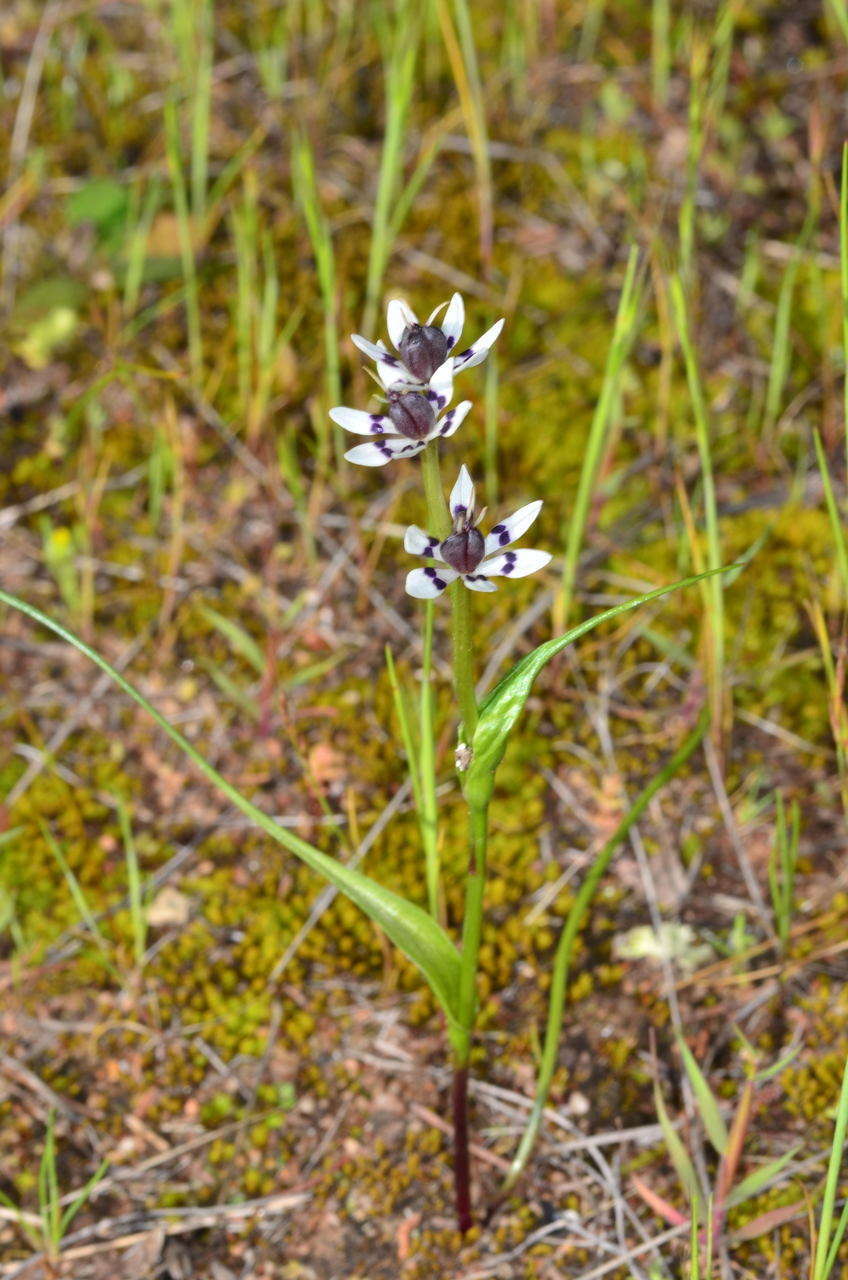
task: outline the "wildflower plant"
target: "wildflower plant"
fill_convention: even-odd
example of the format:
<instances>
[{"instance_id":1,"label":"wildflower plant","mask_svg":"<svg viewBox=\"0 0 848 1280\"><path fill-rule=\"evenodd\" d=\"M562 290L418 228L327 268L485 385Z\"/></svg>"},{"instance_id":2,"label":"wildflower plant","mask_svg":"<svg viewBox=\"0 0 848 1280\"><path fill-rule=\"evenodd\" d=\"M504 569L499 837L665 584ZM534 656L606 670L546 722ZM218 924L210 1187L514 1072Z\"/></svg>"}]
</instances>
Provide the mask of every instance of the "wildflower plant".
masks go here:
<instances>
[{"instance_id":1,"label":"wildflower plant","mask_svg":"<svg viewBox=\"0 0 848 1280\"><path fill-rule=\"evenodd\" d=\"M259 828L335 886L375 922L425 977L444 1014L453 1068L452 1104L456 1214L461 1232L472 1227L468 1110L468 1072L477 1014L477 970L484 915L489 814L496 772L537 675L558 652L604 621L721 570L714 569L635 597L585 620L522 657L480 703L475 686L480 630L473 622L474 596L496 590L498 582L542 571L552 559L548 551L515 546L537 518L543 503L533 500L488 528L469 469L462 464L448 498L442 482L438 448L466 422L472 403L464 400L451 409L454 377L484 360L502 330L504 320L498 320L474 342L456 355L464 323L463 299L456 293L421 323L404 301L393 300L388 305L387 328L396 355L383 344L353 334L353 342L373 363L385 404L377 411L336 406L329 415L343 430L368 438L344 455L352 463L376 468L397 460L417 458L426 506L426 529L410 524L404 538L405 552L429 563L411 568L406 576L406 593L423 601L423 653L431 652L435 602L446 595L451 615L452 671L458 726L456 772L468 814L470 855L465 876L463 913L456 940L439 918L439 867L427 850L428 910L323 852L268 815L221 775L187 738L94 648L32 605L0 589L0 602L21 612L68 642L110 676L157 724L213 785ZM525 1165L547 1099L561 1015L552 1005L548 1035L533 1113L506 1182L511 1185ZM436 753L433 739L420 754L432 763ZM433 735L432 716L422 713L422 729Z\"/></svg>"}]
</instances>

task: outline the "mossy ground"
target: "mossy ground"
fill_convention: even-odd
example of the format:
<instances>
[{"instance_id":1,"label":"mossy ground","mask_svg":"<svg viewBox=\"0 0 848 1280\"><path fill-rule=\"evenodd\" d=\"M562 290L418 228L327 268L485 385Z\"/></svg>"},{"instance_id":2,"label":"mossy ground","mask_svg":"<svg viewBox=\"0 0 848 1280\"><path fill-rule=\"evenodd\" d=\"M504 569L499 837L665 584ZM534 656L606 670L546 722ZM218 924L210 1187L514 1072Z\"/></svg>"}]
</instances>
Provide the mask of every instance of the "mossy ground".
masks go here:
<instances>
[{"instance_id":1,"label":"mossy ground","mask_svg":"<svg viewBox=\"0 0 848 1280\"><path fill-rule=\"evenodd\" d=\"M46 1118L56 1110L61 1187L80 1187L106 1157L108 1178L76 1221L58 1275L288 1278L585 1275L662 1227L633 1188L634 1173L683 1211L686 1203L657 1134L591 1149L580 1137L654 1125L652 1036L668 1109L684 1111L665 977L650 959L622 958L617 940L649 919L645 885L665 919L688 925L714 960L676 971L682 1027L714 1090L731 1104L744 1082L748 1038L762 1067L794 1048L794 1060L756 1094L742 1172L801 1147L777 1184L730 1214L722 1275L806 1275L810 1245L805 1203L822 1178L848 1036L843 942L848 915L836 732L815 620L820 608L841 679L843 596L811 435L821 430L838 497L844 494L837 202L846 74L840 34L813 4L787 11L736 3L726 80L715 48L695 192L696 255L687 286L708 402L724 561L758 553L726 592L725 690L734 715L711 767L702 753L660 794L602 886L576 949L549 1124L521 1186L463 1243L452 1228L443 1026L418 973L339 895L311 918L322 887L314 875L245 826L84 659L9 611L0 638L0 1150L0 1191L33 1214ZM190 377L180 235L163 131L163 102L174 91L188 185L192 76L178 56L178 5L84 6L56 14L18 0L0 18L4 77L0 158L11 179L0 209L7 329L0 364L0 582L90 638L240 789L332 854L349 859L406 779L383 652L389 643L410 690L420 668L419 609L402 594L401 528L424 517L413 465L373 473L333 464L316 262L289 179L293 115L313 141L321 204L333 234L344 403L365 405L371 388L345 335L359 327L384 114L379 39L391 5L216 4L207 191L220 194L192 224L200 303L202 366ZM664 285L675 256L690 145L690 52L718 39L714 13L672 14L668 96L652 92L650 7L472 4L492 145L496 243L488 277L478 254L476 179L436 5L426 7L404 162L406 179L438 130L443 144L392 248L383 295L402 292L424 312L457 286L465 292L472 335L502 313L495 451L483 441L484 370L466 376L475 414L444 453L498 480L497 511L544 497L534 545L563 547L631 241L642 245L647 302L595 489L575 605L583 614L693 570L682 492L701 527L702 491L692 412ZM481 968L474 1111L478 1205L492 1205L528 1112L558 930L591 857L692 725L707 695L709 652L703 597L693 589L599 629L544 671L498 778ZM454 715L443 630L438 636L438 760L447 924L456 930L464 900L465 820L452 773ZM783 956L740 871L740 848L767 904L776 790L801 807L802 836L793 930ZM549 612L530 608L557 585L556 568L476 603L481 651L509 636L514 654L549 635ZM394 890L424 899L416 815L405 801L370 845L362 867ZM253 218L249 333L239 327L234 217ZM144 965L138 970L121 808L128 814L143 881ZM685 1235L609 1275L684 1275ZM31 1249L12 1212L0 1217L0 1275L17 1275ZM259 369L259 312L274 262L276 354ZM785 375L770 413L781 309L792 268ZM732 1232L788 1203L798 1214L742 1244ZM22 154L19 102L34 89L34 110ZM796 259L794 250L813 199L821 211Z\"/></svg>"}]
</instances>

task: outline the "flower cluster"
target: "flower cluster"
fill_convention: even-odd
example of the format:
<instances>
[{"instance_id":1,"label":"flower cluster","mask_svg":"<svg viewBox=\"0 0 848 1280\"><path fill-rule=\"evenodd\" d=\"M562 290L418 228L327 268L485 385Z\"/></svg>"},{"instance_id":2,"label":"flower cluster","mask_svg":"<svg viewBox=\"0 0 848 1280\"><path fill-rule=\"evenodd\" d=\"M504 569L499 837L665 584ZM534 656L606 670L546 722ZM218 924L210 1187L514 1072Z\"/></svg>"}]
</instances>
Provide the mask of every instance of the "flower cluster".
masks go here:
<instances>
[{"instance_id":1,"label":"flower cluster","mask_svg":"<svg viewBox=\"0 0 848 1280\"><path fill-rule=\"evenodd\" d=\"M454 293L449 302L441 304L422 324L405 302L395 299L387 305L387 330L398 355L392 354L382 342L374 343L355 333L351 339L360 351L375 361L376 375L385 392L386 410L375 414L342 406L331 409L330 418L343 429L369 440L350 449L344 458L359 465L379 467L396 458L412 458L432 443L455 434L472 405L466 400L451 408L454 374L483 362L505 323L501 318L463 352L454 355L464 324L464 305L460 293ZM403 545L409 553L436 561L436 565L412 570L406 578L406 592L418 598L436 598L450 583L459 580L469 589L487 593L496 589L491 579L498 576L523 577L545 566L552 557L540 550L504 550L527 531L540 512L542 501L527 504L484 536L478 526L486 511L475 512L475 487L464 464L449 498L454 531L442 540L414 526L408 527Z\"/></svg>"}]
</instances>

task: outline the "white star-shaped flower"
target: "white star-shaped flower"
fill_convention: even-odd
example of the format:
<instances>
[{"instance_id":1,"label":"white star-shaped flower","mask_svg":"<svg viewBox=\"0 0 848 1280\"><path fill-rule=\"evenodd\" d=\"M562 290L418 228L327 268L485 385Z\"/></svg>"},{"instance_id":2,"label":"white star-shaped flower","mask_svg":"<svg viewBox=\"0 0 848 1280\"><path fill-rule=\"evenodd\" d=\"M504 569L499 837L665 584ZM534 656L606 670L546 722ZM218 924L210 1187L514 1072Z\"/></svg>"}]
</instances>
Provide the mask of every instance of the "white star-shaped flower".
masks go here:
<instances>
[{"instance_id":1,"label":"white star-shaped flower","mask_svg":"<svg viewBox=\"0 0 848 1280\"><path fill-rule=\"evenodd\" d=\"M371 437L371 442L355 446L344 455L348 461L367 466L381 466L395 458L416 456L431 440L450 436L458 429L471 407L471 401L464 401L438 417L452 397L453 360L449 357L434 373L426 389L415 389L402 385L388 387L386 411L373 413L346 407L337 407L330 410L329 416L337 425L354 434Z\"/></svg>"},{"instance_id":2,"label":"white star-shaped flower","mask_svg":"<svg viewBox=\"0 0 848 1280\"><path fill-rule=\"evenodd\" d=\"M398 355L392 354L381 341L374 343L358 334L352 334L352 341L365 354L376 361L378 375L387 389L401 384L411 387L426 387L447 358L453 355L453 372L457 373L482 362L499 335L504 323L502 317L470 346L458 355L454 354L464 323L464 302L459 292L453 294L449 302L440 304L425 322L421 323L408 305L400 299L392 299L387 306L387 330ZM440 324L435 323L437 316L446 307L444 318Z\"/></svg>"},{"instance_id":3,"label":"white star-shaped flower","mask_svg":"<svg viewBox=\"0 0 848 1280\"><path fill-rule=\"evenodd\" d=\"M543 504L541 500L529 503L498 524L484 537L476 525L486 512L475 513L475 488L467 468L463 465L450 496L450 509L454 524L452 533L444 541L428 534L415 525L406 530L404 549L412 554L435 560L437 565L411 570L406 579L406 592L417 598L435 598L458 577L471 591L490 592L497 589L491 579L499 576L524 577L542 568L550 562L551 554L535 549L503 550L524 534L537 517Z\"/></svg>"}]
</instances>

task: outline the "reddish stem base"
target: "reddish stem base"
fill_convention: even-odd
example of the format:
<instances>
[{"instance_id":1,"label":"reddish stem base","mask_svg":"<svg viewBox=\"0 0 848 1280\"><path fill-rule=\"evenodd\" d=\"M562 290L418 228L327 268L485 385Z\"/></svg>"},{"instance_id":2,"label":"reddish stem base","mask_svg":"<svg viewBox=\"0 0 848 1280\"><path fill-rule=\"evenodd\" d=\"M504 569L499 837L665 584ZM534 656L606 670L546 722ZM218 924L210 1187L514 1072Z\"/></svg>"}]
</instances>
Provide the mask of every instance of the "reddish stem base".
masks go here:
<instances>
[{"instance_id":1,"label":"reddish stem base","mask_svg":"<svg viewBox=\"0 0 848 1280\"><path fill-rule=\"evenodd\" d=\"M468 1115L468 1066L455 1068L452 1089L452 1111L454 1135L454 1173L455 1201L458 1229L463 1234L469 1231L473 1225L471 1206L469 1136Z\"/></svg>"}]
</instances>

